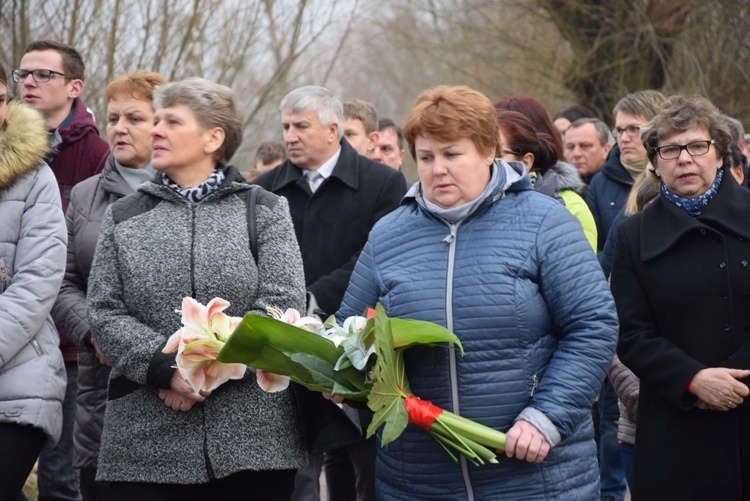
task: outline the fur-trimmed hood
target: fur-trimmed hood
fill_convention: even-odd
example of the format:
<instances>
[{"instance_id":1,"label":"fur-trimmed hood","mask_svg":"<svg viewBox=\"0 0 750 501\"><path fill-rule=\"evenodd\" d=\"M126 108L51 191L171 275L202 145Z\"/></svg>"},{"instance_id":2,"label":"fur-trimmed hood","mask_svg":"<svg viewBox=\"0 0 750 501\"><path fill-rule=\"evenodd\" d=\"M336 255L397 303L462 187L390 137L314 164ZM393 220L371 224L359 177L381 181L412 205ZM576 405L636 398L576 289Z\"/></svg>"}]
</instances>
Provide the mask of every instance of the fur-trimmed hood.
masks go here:
<instances>
[{"instance_id":1,"label":"fur-trimmed hood","mask_svg":"<svg viewBox=\"0 0 750 501\"><path fill-rule=\"evenodd\" d=\"M17 179L32 169L38 166L49 149L46 128L44 119L40 113L22 104L15 102L9 102L7 108L5 128L0 131L0 189L8 187Z\"/></svg>"}]
</instances>

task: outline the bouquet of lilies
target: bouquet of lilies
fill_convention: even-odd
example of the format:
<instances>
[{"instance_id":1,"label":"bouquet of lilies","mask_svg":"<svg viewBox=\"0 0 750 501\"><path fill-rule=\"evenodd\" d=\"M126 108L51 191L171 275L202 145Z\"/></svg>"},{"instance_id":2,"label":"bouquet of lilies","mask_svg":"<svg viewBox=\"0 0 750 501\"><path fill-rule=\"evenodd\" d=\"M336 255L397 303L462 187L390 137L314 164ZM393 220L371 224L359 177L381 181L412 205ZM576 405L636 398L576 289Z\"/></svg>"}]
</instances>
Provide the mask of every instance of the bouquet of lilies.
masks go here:
<instances>
[{"instance_id":1,"label":"bouquet of lilies","mask_svg":"<svg viewBox=\"0 0 750 501\"><path fill-rule=\"evenodd\" d=\"M183 300L183 327L169 338L164 352L178 352L176 360L178 370L196 391L211 391L228 380L243 378L246 366L254 367L259 385L266 391L280 391L292 381L311 390L340 396L353 405L367 405L375 414L367 432L369 438L384 424L381 442L382 447L398 438L409 423L413 423L429 432L455 461L460 453L475 465L496 461L496 451L505 449L505 434L437 407L412 394L405 374L404 351L414 345L452 344L463 352L458 338L448 330L433 323L406 319L388 318L380 303L363 316L349 317L340 327L332 316L324 322L316 317L303 317L295 310L267 309L268 316L249 314L242 318L226 316L222 311L230 305L218 297L204 307L190 298Z\"/></svg>"},{"instance_id":2,"label":"bouquet of lilies","mask_svg":"<svg viewBox=\"0 0 750 501\"><path fill-rule=\"evenodd\" d=\"M207 394L230 379L243 379L248 366L240 363L224 363L217 361L217 356L234 330L242 321L242 317L231 317L222 312L231 304L220 298L215 298L204 306L192 298L184 297L182 304L182 309L175 312L181 314L182 328L171 335L162 351L166 353L177 352L176 367L182 376L190 385L196 394ZM290 379L256 369L257 382L267 393L286 389Z\"/></svg>"}]
</instances>

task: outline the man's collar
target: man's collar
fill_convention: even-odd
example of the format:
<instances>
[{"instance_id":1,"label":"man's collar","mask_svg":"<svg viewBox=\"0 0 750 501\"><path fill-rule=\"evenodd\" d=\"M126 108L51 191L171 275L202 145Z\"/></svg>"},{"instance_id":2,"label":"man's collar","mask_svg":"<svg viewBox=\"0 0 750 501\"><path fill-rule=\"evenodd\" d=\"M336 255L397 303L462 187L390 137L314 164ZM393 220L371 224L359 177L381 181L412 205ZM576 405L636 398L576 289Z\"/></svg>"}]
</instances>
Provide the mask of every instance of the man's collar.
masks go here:
<instances>
[{"instance_id":1,"label":"man's collar","mask_svg":"<svg viewBox=\"0 0 750 501\"><path fill-rule=\"evenodd\" d=\"M329 178L332 174L335 167L341 155L342 149L340 145L333 156L322 164L316 171L325 179Z\"/></svg>"}]
</instances>

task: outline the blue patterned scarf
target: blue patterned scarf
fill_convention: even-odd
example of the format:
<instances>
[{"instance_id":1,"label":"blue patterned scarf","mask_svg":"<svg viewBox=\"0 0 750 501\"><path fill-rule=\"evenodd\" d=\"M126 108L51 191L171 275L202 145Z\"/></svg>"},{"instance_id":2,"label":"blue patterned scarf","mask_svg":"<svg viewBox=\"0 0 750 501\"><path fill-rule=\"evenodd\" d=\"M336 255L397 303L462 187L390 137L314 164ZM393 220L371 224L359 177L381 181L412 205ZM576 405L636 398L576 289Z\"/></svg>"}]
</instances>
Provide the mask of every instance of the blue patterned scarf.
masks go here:
<instances>
[{"instance_id":1,"label":"blue patterned scarf","mask_svg":"<svg viewBox=\"0 0 750 501\"><path fill-rule=\"evenodd\" d=\"M171 180L165 175L163 178L163 183L170 188L185 197L192 202L198 202L217 189L222 183L226 177L224 171L217 167L210 175L207 180L194 187L186 188L182 188Z\"/></svg>"},{"instance_id":2,"label":"blue patterned scarf","mask_svg":"<svg viewBox=\"0 0 750 501\"><path fill-rule=\"evenodd\" d=\"M683 198L669 191L662 181L661 192L667 199L678 207L686 211L690 216L695 217L699 216L708 204L713 198L717 192L723 176L723 170L719 169L713 183L704 194L692 199Z\"/></svg>"}]
</instances>

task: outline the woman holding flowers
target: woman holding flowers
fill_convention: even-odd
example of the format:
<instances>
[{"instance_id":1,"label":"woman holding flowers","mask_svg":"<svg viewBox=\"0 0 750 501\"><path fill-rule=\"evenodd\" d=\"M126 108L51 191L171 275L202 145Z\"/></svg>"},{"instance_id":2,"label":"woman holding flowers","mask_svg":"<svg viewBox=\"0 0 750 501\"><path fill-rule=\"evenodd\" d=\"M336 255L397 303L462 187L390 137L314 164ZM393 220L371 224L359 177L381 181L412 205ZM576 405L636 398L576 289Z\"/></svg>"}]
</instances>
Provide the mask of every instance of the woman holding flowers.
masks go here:
<instances>
[{"instance_id":1,"label":"woman holding flowers","mask_svg":"<svg viewBox=\"0 0 750 501\"><path fill-rule=\"evenodd\" d=\"M305 302L302 265L286 200L259 191L254 221L257 238L257 256L251 251L246 204L250 187L235 168L227 164L242 140L242 117L232 90L200 78L159 86L155 89L152 166L159 172L154 180L141 186L136 193L112 204L105 214L89 282L89 315L93 338L112 367L97 478L111 482L114 499L290 499L296 469L306 464L306 455L289 392L264 393L251 370L224 374L200 370L190 376L207 380L232 378L212 391L198 391L174 368L176 355L163 353L168 340L180 327L180 306L186 329L231 332L232 324L215 320L224 314L239 316L251 311L264 314L267 307L303 309Z\"/></svg>"},{"instance_id":2,"label":"woman holding flowers","mask_svg":"<svg viewBox=\"0 0 750 501\"><path fill-rule=\"evenodd\" d=\"M617 352L621 361L640 378L632 492L634 499L687 500L717 499L738 501L750 499L750 331L750 273L750 227L746 219L750 209L750 193L736 183L730 172L734 132L722 114L706 98L671 96L642 131L643 145L661 183L660 196L641 212L627 218L618 229L610 282L622 324Z\"/></svg>"},{"instance_id":3,"label":"woman holding flowers","mask_svg":"<svg viewBox=\"0 0 750 501\"><path fill-rule=\"evenodd\" d=\"M376 224L360 257L338 315L341 320L381 301L388 316L430 321L451 329L464 345L465 357L448 348L412 347L404 357L412 393L438 406L507 433L506 448L498 463L472 466L462 456L456 464L426 432L410 425L398 439L378 451L377 494L382 500L598 499L598 471L590 408L613 354L618 325L612 298L595 256L576 219L559 203L534 191L523 164L498 160L498 124L493 106L485 96L469 88L441 86L420 94L403 128L421 180L407 193L401 207Z\"/></svg>"}]
</instances>

